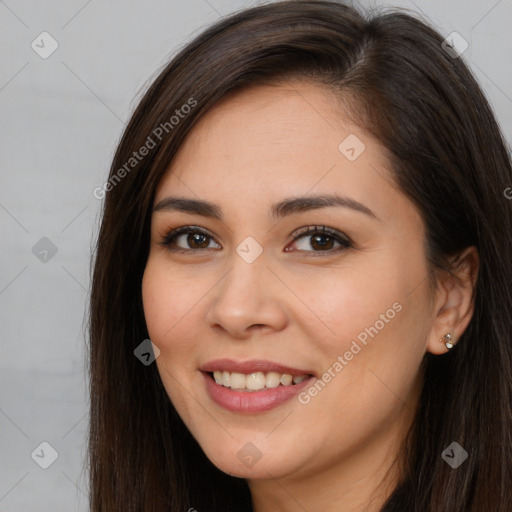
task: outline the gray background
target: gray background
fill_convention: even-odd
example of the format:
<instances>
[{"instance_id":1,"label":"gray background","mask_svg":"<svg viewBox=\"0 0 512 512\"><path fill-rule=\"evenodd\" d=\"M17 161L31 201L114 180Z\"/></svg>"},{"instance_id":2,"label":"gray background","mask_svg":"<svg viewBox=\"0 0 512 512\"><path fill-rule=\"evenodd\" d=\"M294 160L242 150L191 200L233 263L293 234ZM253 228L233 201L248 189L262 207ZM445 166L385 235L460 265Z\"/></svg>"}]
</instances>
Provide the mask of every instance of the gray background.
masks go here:
<instances>
[{"instance_id":1,"label":"gray background","mask_svg":"<svg viewBox=\"0 0 512 512\"><path fill-rule=\"evenodd\" d=\"M116 143L140 93L171 55L203 28L232 11L262 2L243 0L132 1L78 0L68 1L0 0L0 43L2 59L0 69L0 225L1 229L0 278L1 351L0 356L0 512L47 511L86 511L88 503L86 473L83 467L86 442L87 416L86 377L84 371L84 314L88 297L91 246L98 232L100 203L91 192L105 181ZM405 0L396 2L375 2L370 5L394 5L424 12L446 37L455 30L470 44L464 56L487 93L509 142L512 138L512 0L437 0L419 1ZM37 37L46 30L60 45L46 60L30 47L33 40L41 52L50 49L50 40ZM58 452L58 459L45 471L37 463L51 462L51 449L37 447L45 440ZM53 255L47 241L39 242L45 236L58 251Z\"/></svg>"}]
</instances>

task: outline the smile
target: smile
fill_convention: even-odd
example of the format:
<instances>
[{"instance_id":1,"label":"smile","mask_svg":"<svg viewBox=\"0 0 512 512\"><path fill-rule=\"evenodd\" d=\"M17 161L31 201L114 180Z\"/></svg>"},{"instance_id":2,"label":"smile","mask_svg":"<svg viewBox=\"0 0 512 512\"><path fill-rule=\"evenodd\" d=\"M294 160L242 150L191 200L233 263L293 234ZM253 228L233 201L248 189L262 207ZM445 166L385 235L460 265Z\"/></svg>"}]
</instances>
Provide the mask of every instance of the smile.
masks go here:
<instances>
[{"instance_id":1,"label":"smile","mask_svg":"<svg viewBox=\"0 0 512 512\"><path fill-rule=\"evenodd\" d=\"M291 374L274 372L262 373L264 372L257 372L246 375L242 373L223 371L218 370L213 373L213 377L216 383L233 390L248 391L258 391L264 389L272 389L281 385L287 386L298 384L309 377L305 375L292 376Z\"/></svg>"},{"instance_id":2,"label":"smile","mask_svg":"<svg viewBox=\"0 0 512 512\"><path fill-rule=\"evenodd\" d=\"M245 413L255 413L267 411L283 404L291 399L316 378L306 370L301 370L262 360L256 360L241 362L227 359L213 361L199 368L204 378L207 392L211 400L223 408L232 412Z\"/></svg>"}]
</instances>

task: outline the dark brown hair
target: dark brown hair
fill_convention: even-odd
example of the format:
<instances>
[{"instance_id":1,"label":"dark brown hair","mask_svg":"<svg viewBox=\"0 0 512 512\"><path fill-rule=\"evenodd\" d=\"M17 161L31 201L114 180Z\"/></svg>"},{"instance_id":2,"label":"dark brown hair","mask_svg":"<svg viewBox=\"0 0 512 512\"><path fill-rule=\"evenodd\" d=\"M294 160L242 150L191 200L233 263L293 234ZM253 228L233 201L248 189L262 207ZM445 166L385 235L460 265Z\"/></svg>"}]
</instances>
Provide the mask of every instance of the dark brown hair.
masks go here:
<instances>
[{"instance_id":1,"label":"dark brown hair","mask_svg":"<svg viewBox=\"0 0 512 512\"><path fill-rule=\"evenodd\" d=\"M163 387L155 364L144 366L134 355L134 350L148 335L142 307L141 282L149 250L151 210L155 189L185 137L201 117L228 92L248 85L279 82L291 78L307 78L331 88L350 109L356 121L390 151L393 177L399 187L421 211L426 229L427 255L434 269L447 266L447 257L475 245L480 257L473 319L453 350L442 356L425 355L424 380L417 416L407 440L405 476L381 511L386 512L511 512L512 408L512 274L512 204L504 196L504 190L512 184L512 169L506 145L488 102L462 58L453 58L442 47L443 37L426 22L402 11L364 13L337 2L291 0L250 8L222 19L189 42L161 71L145 93L127 125L113 160L95 255L90 310L90 413L89 460L91 509L95 512L141 512L186 511L192 507L201 512L251 511L251 500L246 481L223 473L210 463L175 411ZM470 454L467 460L455 471L440 456L454 440ZM135 151L148 144L149 136L156 145L134 165L126 166ZM186 104L193 105L177 122L169 120Z\"/></svg>"}]
</instances>

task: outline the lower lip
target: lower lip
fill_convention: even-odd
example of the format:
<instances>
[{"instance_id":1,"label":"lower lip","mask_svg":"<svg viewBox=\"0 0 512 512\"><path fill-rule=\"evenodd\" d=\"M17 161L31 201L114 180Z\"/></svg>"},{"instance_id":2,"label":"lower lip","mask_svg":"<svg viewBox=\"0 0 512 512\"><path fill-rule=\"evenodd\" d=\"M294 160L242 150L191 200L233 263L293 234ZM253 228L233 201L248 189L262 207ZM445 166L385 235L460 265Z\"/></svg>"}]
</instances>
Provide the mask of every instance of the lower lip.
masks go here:
<instances>
[{"instance_id":1,"label":"lower lip","mask_svg":"<svg viewBox=\"0 0 512 512\"><path fill-rule=\"evenodd\" d=\"M212 400L222 407L232 412L247 413L264 412L272 409L291 399L307 386L311 384L312 378L311 376L298 384L285 386L279 385L279 387L250 392L235 391L230 388L217 384L210 374L202 372L205 379L207 390Z\"/></svg>"}]
</instances>

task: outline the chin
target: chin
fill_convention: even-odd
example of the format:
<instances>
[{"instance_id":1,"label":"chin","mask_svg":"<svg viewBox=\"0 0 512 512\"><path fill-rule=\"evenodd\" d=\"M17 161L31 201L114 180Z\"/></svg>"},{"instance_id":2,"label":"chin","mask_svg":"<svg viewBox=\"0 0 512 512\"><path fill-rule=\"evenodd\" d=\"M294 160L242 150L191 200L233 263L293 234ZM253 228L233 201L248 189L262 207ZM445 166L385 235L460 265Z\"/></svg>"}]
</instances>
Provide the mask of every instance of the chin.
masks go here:
<instances>
[{"instance_id":1,"label":"chin","mask_svg":"<svg viewBox=\"0 0 512 512\"><path fill-rule=\"evenodd\" d=\"M277 438L273 440L265 439L266 434L256 436L248 434L243 435L239 433L229 440L216 441L207 438L208 434L204 433L206 438L196 437L202 450L210 461L221 471L232 476L247 479L258 479L281 478L301 470L306 465L306 459L312 454L300 452L297 448L300 443L287 444L285 440Z\"/></svg>"},{"instance_id":2,"label":"chin","mask_svg":"<svg viewBox=\"0 0 512 512\"><path fill-rule=\"evenodd\" d=\"M211 455L205 452L210 461L221 471L229 475L240 478L255 480L259 479L280 478L292 472L292 468L286 468L283 464L283 457L274 455L271 460L265 460L264 454L258 459L256 454L252 459L249 455L238 457L237 453L227 452Z\"/></svg>"}]
</instances>

